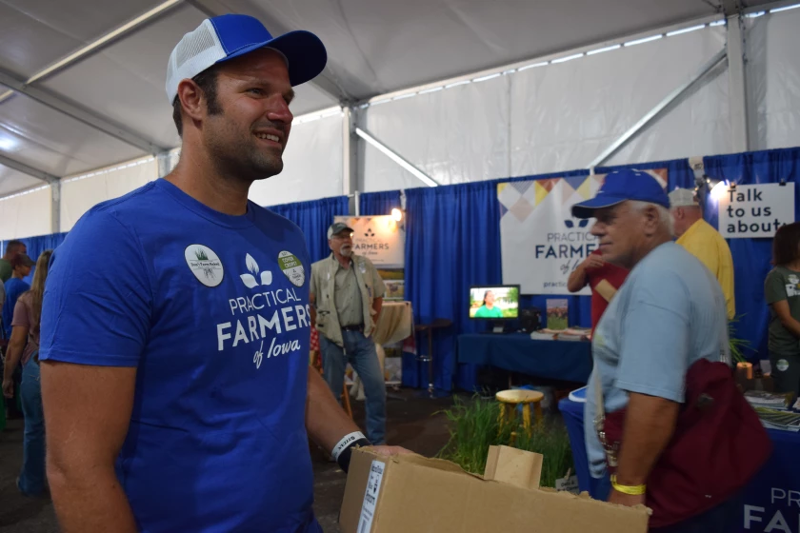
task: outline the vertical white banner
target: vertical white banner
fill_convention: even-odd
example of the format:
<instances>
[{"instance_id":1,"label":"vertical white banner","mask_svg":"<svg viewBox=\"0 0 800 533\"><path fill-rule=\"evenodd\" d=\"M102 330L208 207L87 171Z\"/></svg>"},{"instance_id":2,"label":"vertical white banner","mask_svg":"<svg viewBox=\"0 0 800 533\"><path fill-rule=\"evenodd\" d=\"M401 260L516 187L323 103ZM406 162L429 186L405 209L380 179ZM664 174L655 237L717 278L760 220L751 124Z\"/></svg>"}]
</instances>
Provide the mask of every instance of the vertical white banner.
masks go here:
<instances>
[{"instance_id":1,"label":"vertical white banner","mask_svg":"<svg viewBox=\"0 0 800 533\"><path fill-rule=\"evenodd\" d=\"M567 279L574 268L598 247L596 239L590 232L592 221L573 218L570 210L574 204L594 196L601 184L603 177L594 175L503 183L498 185L498 200L501 205L501 219L500 223L503 284L519 284L523 294L567 294ZM592 291L586 286L579 294L589 295Z\"/></svg>"},{"instance_id":2,"label":"vertical white banner","mask_svg":"<svg viewBox=\"0 0 800 533\"><path fill-rule=\"evenodd\" d=\"M518 181L498 184L498 198L501 216L500 224L503 284L519 284L523 294L568 294L567 283L570 274L597 246L597 240L590 232L594 220L580 220L572 217L571 209L574 204L595 197L606 175L584 176ZM645 171L655 178L663 187L667 186L667 169L654 169ZM590 295L592 290L587 286L577 294Z\"/></svg>"}]
</instances>

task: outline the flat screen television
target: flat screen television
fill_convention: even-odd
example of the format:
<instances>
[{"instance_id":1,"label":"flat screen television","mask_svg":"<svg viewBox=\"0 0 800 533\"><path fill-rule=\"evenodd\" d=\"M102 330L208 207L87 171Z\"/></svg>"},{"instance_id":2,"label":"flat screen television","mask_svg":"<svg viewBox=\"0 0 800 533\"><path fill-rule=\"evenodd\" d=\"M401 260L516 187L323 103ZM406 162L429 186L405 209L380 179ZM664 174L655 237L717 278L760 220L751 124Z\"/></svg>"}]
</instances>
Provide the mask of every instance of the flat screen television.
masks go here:
<instances>
[{"instance_id":1,"label":"flat screen television","mask_svg":"<svg viewBox=\"0 0 800 533\"><path fill-rule=\"evenodd\" d=\"M469 313L469 319L497 321L519 319L519 307L520 285L498 285L488 286L470 286Z\"/></svg>"}]
</instances>

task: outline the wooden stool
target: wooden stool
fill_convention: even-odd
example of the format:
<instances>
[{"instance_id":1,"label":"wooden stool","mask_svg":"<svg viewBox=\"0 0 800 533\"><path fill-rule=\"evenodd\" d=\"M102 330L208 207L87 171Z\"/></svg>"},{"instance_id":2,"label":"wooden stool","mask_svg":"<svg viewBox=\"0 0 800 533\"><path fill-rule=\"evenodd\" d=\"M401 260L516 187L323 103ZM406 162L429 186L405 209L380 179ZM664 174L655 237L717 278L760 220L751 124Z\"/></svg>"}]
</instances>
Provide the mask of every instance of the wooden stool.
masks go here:
<instances>
[{"instance_id":1,"label":"wooden stool","mask_svg":"<svg viewBox=\"0 0 800 533\"><path fill-rule=\"evenodd\" d=\"M540 423L543 417L542 413L541 402L544 397L542 392L520 389L509 390L501 391L496 394L496 398L500 403L499 426L501 431L507 422L511 422L515 417L515 410L518 405L522 403L523 419L523 427L529 435L531 431L531 416L530 407L533 403L537 422Z\"/></svg>"}]
</instances>

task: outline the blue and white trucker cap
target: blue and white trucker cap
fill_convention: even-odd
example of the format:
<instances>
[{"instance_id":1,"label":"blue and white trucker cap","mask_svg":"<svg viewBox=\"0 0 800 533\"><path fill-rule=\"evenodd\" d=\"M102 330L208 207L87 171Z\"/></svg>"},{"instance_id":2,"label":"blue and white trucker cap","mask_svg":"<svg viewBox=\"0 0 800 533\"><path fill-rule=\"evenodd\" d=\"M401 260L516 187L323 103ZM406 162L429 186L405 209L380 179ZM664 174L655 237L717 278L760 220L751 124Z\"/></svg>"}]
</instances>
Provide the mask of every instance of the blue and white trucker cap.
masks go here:
<instances>
[{"instance_id":1,"label":"blue and white trucker cap","mask_svg":"<svg viewBox=\"0 0 800 533\"><path fill-rule=\"evenodd\" d=\"M311 32L301 30L293 31L274 38L259 20L250 16L238 14L227 14L205 20L194 30L184 35L171 53L167 71L166 90L170 105L174 103L179 83L184 79L190 79L214 65L232 59L261 48L269 48L280 52L287 62L291 86L299 85L312 79L321 73L327 62L327 52L321 40Z\"/></svg>"}]
</instances>

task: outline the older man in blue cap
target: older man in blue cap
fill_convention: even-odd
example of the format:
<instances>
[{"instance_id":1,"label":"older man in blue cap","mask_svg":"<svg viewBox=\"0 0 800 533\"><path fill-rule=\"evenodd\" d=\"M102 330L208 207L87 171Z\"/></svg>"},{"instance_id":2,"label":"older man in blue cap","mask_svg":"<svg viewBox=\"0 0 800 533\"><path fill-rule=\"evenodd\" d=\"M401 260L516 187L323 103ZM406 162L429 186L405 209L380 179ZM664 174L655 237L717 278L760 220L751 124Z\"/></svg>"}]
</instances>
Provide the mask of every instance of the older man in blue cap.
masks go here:
<instances>
[{"instance_id":1,"label":"older man in blue cap","mask_svg":"<svg viewBox=\"0 0 800 533\"><path fill-rule=\"evenodd\" d=\"M684 400L686 373L693 363L704 358L710 361L729 360L725 298L719 286L705 267L682 247L674 243L669 199L661 184L650 173L623 170L608 174L596 197L573 206L573 215L580 218L597 218L591 232L596 236L604 260L630 270L630 274L611 302L596 329L593 341L594 373L589 385L585 410L585 434L592 475L599 478L605 473L607 457L595 427L597 413L614 412L626 408L624 431L618 457L609 458L616 469L609 501L626 505L644 504L649 474L673 436L680 407ZM729 501L667 531L716 533L729 531L737 516L736 501ZM602 384L602 410L598 406L596 384Z\"/></svg>"},{"instance_id":2,"label":"older man in blue cap","mask_svg":"<svg viewBox=\"0 0 800 533\"><path fill-rule=\"evenodd\" d=\"M41 320L41 377L47 430L48 474L57 516L64 531L85 533L182 532L321 532L312 510L313 482L308 436L336 458L345 471L354 446L370 444L336 402L319 374L308 371L310 260L302 231L291 222L247 200L251 182L280 173L292 121L293 86L312 80L326 65L326 51L320 39L302 30L273 38L256 18L228 14L205 21L176 45L168 64L166 91L183 144L180 162L172 173L127 195L94 207L80 220L53 256ZM385 454L400 451L380 446Z\"/></svg>"}]
</instances>

